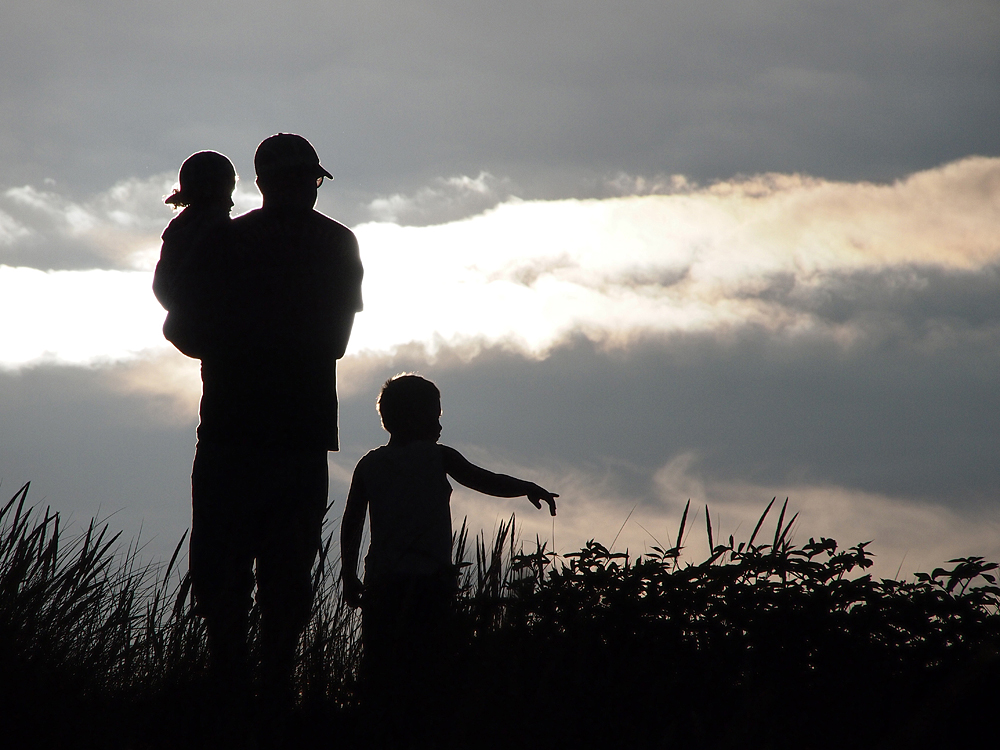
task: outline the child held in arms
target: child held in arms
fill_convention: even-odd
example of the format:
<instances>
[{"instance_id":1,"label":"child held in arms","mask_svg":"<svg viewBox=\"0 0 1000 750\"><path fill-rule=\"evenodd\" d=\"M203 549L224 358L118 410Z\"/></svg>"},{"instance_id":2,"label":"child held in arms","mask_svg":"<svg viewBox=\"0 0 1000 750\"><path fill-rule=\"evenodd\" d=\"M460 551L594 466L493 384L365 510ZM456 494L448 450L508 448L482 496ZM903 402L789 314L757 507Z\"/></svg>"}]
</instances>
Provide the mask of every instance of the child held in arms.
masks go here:
<instances>
[{"instance_id":1,"label":"child held in arms","mask_svg":"<svg viewBox=\"0 0 1000 750\"><path fill-rule=\"evenodd\" d=\"M238 178L232 162L220 152L202 151L192 155L183 162L179 172L179 189L165 199L165 203L181 210L163 232L161 254L154 273L153 292L168 314L163 328L164 336L188 356L198 357L200 347L191 335L193 330L205 330L204 319L212 317L207 307L218 300L219 285L211 283L215 272L224 273L223 263L219 252L226 242L235 187ZM202 317L198 325L190 325L194 316Z\"/></svg>"},{"instance_id":2,"label":"child held in arms","mask_svg":"<svg viewBox=\"0 0 1000 750\"><path fill-rule=\"evenodd\" d=\"M400 374L385 382L376 405L384 428L391 435L387 444L364 455L355 469L344 514L341 532L343 593L346 602L353 607L362 606L363 688L372 715L372 725L390 733L401 726L416 736L436 712L425 704L438 698L434 689L446 681L445 672L453 639L450 613L457 589L456 568L452 562L452 535L449 476L468 488L497 497L526 497L537 508L546 503L552 516L556 516L555 494L531 482L492 472L471 463L455 449L438 443L442 428L440 391L433 383L415 374ZM363 584L356 573L366 512L370 520L370 542Z\"/></svg>"}]
</instances>

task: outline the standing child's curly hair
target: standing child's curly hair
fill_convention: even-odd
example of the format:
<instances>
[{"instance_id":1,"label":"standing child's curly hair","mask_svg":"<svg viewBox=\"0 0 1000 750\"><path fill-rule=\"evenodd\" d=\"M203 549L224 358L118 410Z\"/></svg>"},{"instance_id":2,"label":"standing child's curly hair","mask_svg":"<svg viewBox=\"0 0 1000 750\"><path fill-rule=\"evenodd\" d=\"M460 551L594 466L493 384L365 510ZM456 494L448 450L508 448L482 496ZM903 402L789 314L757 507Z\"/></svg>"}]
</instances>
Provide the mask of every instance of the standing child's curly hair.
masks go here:
<instances>
[{"instance_id":1,"label":"standing child's curly hair","mask_svg":"<svg viewBox=\"0 0 1000 750\"><path fill-rule=\"evenodd\" d=\"M441 414L440 391L434 383L418 375L411 373L401 373L387 380L383 386L377 400L377 407L384 429L393 435L401 435L414 436L419 435L435 425Z\"/></svg>"}]
</instances>

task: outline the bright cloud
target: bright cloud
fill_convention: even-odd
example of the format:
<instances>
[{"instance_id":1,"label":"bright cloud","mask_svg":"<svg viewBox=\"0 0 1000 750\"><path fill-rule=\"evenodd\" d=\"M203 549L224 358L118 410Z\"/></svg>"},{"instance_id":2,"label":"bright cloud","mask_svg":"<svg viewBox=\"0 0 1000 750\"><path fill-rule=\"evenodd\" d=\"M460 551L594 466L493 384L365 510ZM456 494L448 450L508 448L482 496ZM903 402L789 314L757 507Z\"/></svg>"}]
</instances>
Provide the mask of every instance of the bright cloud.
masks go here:
<instances>
[{"instance_id":1,"label":"bright cloud","mask_svg":"<svg viewBox=\"0 0 1000 750\"><path fill-rule=\"evenodd\" d=\"M764 294L778 277L807 295L837 275L901 264L919 264L958 270L978 267L1000 258L1000 159L972 158L889 185L835 183L796 176L769 175L670 194L600 200L508 202L478 217L432 227L403 227L386 223L362 225L356 229L365 255L367 311L358 321L353 349L384 349L402 342L483 336L494 341L508 339L539 354L570 331L581 330L601 340L634 330L705 331L750 323L793 331L816 323L808 311Z\"/></svg>"},{"instance_id":2,"label":"bright cloud","mask_svg":"<svg viewBox=\"0 0 1000 750\"><path fill-rule=\"evenodd\" d=\"M402 226L384 221L356 227L366 268L364 313L358 317L350 352L387 351L407 343L505 342L538 356L573 331L612 343L639 331L690 332L725 330L749 324L788 333L831 325L817 313L818 302L833 292L850 298L849 274L903 268L894 284L927 285L920 268L969 273L1000 260L1000 159L976 157L917 174L893 184L839 183L791 175L765 175L698 188L674 180L673 193L593 200L508 201L478 216L432 226ZM164 177L145 183L127 181L87 203L64 201L54 194L23 187L6 192L6 202L35 217L35 225L26 224L36 245L46 236L78 237L140 270L43 272L28 267L4 267L0 280L5 320L19 320L0 343L0 362L10 368L41 358L73 363L132 357L144 349L162 350L161 312L149 291L158 233L167 217L159 206L170 182ZM460 189L488 192L484 176ZM20 224L7 222L16 249ZM240 206L253 206L253 195L238 194Z\"/></svg>"},{"instance_id":3,"label":"bright cloud","mask_svg":"<svg viewBox=\"0 0 1000 750\"><path fill-rule=\"evenodd\" d=\"M42 361L79 365L132 359L154 347L162 348L157 338L165 313L152 296L150 273L102 270L45 272L35 269L0 266L0 320L4 321L0 340L0 366L11 368Z\"/></svg>"}]
</instances>

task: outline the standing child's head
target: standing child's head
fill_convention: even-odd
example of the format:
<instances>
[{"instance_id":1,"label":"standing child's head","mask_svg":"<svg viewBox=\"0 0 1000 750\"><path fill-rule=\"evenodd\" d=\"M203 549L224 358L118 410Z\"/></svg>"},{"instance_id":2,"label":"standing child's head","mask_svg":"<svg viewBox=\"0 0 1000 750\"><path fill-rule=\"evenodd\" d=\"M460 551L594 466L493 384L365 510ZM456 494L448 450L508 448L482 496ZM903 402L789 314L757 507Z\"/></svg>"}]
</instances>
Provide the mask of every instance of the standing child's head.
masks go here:
<instances>
[{"instance_id":1,"label":"standing child's head","mask_svg":"<svg viewBox=\"0 0 1000 750\"><path fill-rule=\"evenodd\" d=\"M399 374L385 381L376 404L384 428L394 438L405 440L422 439L428 438L436 440L440 435L441 398L439 389L430 381L418 375L412 374Z\"/></svg>"},{"instance_id":2,"label":"standing child's head","mask_svg":"<svg viewBox=\"0 0 1000 750\"><path fill-rule=\"evenodd\" d=\"M227 157L220 153L212 151L202 151L189 156L181 166L178 180L181 188L165 199L165 203L170 204L177 208L189 206L223 208L227 211L233 206L232 196L237 180L237 175L233 165Z\"/></svg>"}]
</instances>

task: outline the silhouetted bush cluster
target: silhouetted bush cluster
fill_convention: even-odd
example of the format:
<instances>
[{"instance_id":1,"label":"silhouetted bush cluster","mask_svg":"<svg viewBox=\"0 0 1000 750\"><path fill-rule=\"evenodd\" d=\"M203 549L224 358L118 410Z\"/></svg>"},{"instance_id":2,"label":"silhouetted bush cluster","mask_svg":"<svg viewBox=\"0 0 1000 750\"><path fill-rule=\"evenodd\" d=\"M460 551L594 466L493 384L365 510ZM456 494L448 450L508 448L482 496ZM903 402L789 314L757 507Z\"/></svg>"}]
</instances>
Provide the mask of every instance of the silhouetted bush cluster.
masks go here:
<instances>
[{"instance_id":1,"label":"silhouetted bush cluster","mask_svg":"<svg viewBox=\"0 0 1000 750\"><path fill-rule=\"evenodd\" d=\"M875 580L865 572L872 565L866 542L843 550L830 538L792 544L784 506L766 542L759 539L773 500L747 542L717 544L705 509L711 557L697 565L680 562L688 511L684 513L676 545L635 559L591 541L581 551L558 558L540 545L527 554L516 540L513 518L492 539L476 538L467 564L467 529L456 535L456 560L463 569L454 667L449 685L426 687L442 691L441 747L506 747L523 742L611 747L792 748L955 746L979 738L1000 698L1000 591L992 574L998 566L975 557L956 560L913 581ZM204 724L207 655L203 627L195 612L188 579L173 570L178 552L164 569L138 565L134 548L116 554L117 538L93 523L82 535L62 541L58 515L26 508L27 485L0 512L0 690L5 735L21 747L186 747ZM328 543L315 576L316 604L302 646L297 676L300 689L298 743L363 742L357 699L357 675L361 656L359 615L343 606Z\"/></svg>"},{"instance_id":2,"label":"silhouetted bush cluster","mask_svg":"<svg viewBox=\"0 0 1000 750\"><path fill-rule=\"evenodd\" d=\"M873 564L865 542L843 551L832 538L792 545L783 510L767 543L757 542L769 505L747 543L715 545L706 507L711 557L698 565L679 565L680 546L635 559L591 541L564 566L552 567L543 548L530 555L478 549L479 573L463 603L471 632L464 696L472 696L455 714L473 725L503 727L504 736L529 736L543 743L585 743L597 746L687 747L840 748L860 742L876 747L956 746L984 732L1000 697L1000 621L994 564L976 557L948 561L952 567L918 575L915 581L875 580L863 572ZM677 538L683 539L687 508Z\"/></svg>"}]
</instances>

